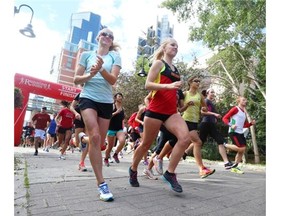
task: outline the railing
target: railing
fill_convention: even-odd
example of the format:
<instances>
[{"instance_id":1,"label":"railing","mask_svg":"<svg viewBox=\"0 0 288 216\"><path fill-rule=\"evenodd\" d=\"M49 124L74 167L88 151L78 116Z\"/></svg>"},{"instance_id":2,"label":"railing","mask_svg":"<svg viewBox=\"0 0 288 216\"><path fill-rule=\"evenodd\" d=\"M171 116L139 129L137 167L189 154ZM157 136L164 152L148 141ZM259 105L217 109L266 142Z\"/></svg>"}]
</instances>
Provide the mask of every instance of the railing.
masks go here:
<instances>
[{"instance_id":1,"label":"railing","mask_svg":"<svg viewBox=\"0 0 288 216\"><path fill-rule=\"evenodd\" d=\"M57 103L52 102L48 101L39 100L35 99L29 99L27 107L27 110L31 110L30 111L34 110L38 110L40 111L42 107L47 107L47 112L49 113L58 112L61 108L61 106Z\"/></svg>"}]
</instances>

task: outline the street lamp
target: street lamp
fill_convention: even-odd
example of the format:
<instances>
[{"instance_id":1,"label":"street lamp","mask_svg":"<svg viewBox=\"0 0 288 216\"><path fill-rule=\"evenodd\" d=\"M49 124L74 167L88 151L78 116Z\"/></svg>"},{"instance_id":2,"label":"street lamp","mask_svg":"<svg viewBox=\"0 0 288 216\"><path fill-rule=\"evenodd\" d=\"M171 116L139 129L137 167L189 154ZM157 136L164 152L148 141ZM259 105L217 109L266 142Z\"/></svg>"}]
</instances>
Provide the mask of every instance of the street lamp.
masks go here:
<instances>
[{"instance_id":1,"label":"street lamp","mask_svg":"<svg viewBox=\"0 0 288 216\"><path fill-rule=\"evenodd\" d=\"M14 16L17 13L19 13L22 6L28 7L31 11L32 13L30 21L25 28L19 30L22 35L23 33L23 35L31 38L35 38L36 36L33 31L32 26L32 21L34 13L33 9L28 5L26 4L21 4L18 9L16 8L18 7L14 6Z\"/></svg>"},{"instance_id":2,"label":"street lamp","mask_svg":"<svg viewBox=\"0 0 288 216\"><path fill-rule=\"evenodd\" d=\"M139 71L137 75L141 77L146 77L147 75L147 74L144 68L144 59L147 58L144 54L143 56L142 67L140 71Z\"/></svg>"}]
</instances>

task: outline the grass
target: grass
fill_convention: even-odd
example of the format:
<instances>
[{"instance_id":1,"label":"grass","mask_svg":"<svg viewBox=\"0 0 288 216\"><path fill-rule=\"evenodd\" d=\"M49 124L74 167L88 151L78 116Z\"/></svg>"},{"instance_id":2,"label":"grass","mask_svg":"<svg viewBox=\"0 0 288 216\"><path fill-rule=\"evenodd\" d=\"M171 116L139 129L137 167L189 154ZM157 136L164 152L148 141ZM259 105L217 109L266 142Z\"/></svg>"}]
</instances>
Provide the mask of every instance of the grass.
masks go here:
<instances>
[{"instance_id":1,"label":"grass","mask_svg":"<svg viewBox=\"0 0 288 216\"><path fill-rule=\"evenodd\" d=\"M21 160L14 156L14 174L16 174L16 171L20 169L20 164L22 163Z\"/></svg>"},{"instance_id":2,"label":"grass","mask_svg":"<svg viewBox=\"0 0 288 216\"><path fill-rule=\"evenodd\" d=\"M25 188L29 188L30 186L28 175L27 162L25 159L25 163L24 176L24 186Z\"/></svg>"}]
</instances>

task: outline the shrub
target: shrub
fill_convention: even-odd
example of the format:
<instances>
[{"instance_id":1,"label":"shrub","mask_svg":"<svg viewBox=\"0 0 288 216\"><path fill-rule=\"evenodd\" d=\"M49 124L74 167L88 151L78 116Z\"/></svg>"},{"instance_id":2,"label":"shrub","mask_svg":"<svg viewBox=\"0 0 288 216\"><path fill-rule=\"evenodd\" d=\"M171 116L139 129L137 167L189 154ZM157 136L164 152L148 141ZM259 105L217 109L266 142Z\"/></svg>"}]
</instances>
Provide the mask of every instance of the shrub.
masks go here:
<instances>
[{"instance_id":1,"label":"shrub","mask_svg":"<svg viewBox=\"0 0 288 216\"><path fill-rule=\"evenodd\" d=\"M22 108L23 106L23 95L21 89L20 89L16 87L14 87L14 108Z\"/></svg>"}]
</instances>

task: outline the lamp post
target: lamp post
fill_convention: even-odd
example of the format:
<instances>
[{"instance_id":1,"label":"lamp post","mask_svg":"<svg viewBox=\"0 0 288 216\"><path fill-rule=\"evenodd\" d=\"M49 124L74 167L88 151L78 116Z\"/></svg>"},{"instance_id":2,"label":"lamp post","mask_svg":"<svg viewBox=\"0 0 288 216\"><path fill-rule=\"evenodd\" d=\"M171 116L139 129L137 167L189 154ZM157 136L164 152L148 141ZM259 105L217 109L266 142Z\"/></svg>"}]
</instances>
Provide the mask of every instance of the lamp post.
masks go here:
<instances>
[{"instance_id":1,"label":"lamp post","mask_svg":"<svg viewBox=\"0 0 288 216\"><path fill-rule=\"evenodd\" d=\"M21 7L28 7L31 11L32 12L30 21L25 28L19 30L22 35L23 33L23 35L31 38L35 38L36 36L34 32L33 33L32 25L32 21L34 13L33 9L28 5L26 4L21 4L18 9L16 8L18 7L14 6L14 16L15 14L20 12Z\"/></svg>"},{"instance_id":2,"label":"lamp post","mask_svg":"<svg viewBox=\"0 0 288 216\"><path fill-rule=\"evenodd\" d=\"M144 54L143 56L142 67L140 71L139 71L137 75L141 77L146 77L147 75L147 74L144 68L144 59L147 58Z\"/></svg>"}]
</instances>

